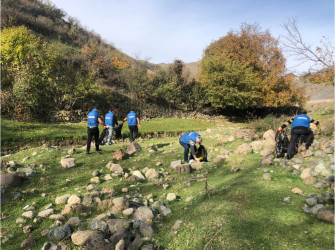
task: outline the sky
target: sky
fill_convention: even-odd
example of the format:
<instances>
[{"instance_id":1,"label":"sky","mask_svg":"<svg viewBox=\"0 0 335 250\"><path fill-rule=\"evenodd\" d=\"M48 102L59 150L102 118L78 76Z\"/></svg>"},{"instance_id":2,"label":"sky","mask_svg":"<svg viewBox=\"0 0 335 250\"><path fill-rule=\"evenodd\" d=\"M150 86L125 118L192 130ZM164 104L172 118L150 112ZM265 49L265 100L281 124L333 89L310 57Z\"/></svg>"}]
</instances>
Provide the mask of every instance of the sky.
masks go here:
<instances>
[{"instance_id":1,"label":"sky","mask_svg":"<svg viewBox=\"0 0 335 250\"><path fill-rule=\"evenodd\" d=\"M257 24L264 30L268 29L273 37L282 41L282 36L287 35L283 25L290 18L295 18L299 29L305 42L313 46L317 46L323 36L328 37L334 45L334 0L329 0L51 0L57 7L65 11L67 15L78 19L81 25L101 36L104 41L113 45L120 50L133 58L146 60L152 63L171 63L178 58L185 63L198 61L202 58L204 49L213 42L224 36L230 31L238 31L242 23ZM293 57L289 57L284 48L282 49L287 60L288 71L300 74L307 71L312 66L308 63L298 66L299 62Z\"/></svg>"}]
</instances>

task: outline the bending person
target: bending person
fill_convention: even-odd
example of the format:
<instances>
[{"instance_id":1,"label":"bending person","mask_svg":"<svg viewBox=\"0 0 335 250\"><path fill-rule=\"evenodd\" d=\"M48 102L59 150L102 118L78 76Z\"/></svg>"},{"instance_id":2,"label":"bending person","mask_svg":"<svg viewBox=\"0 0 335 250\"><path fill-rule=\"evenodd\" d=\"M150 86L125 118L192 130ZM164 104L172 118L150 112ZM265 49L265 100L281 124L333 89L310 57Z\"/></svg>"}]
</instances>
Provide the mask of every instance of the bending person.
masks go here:
<instances>
[{"instance_id":1,"label":"bending person","mask_svg":"<svg viewBox=\"0 0 335 250\"><path fill-rule=\"evenodd\" d=\"M300 136L305 135L307 136L306 141L306 146L305 144L306 151L308 150L312 143L313 143L314 137L313 131L310 128L310 123L314 123L315 125L319 125L319 122L313 119L308 116L306 111L302 111L301 114L300 114L288 121L283 124L278 130L279 131L291 124L292 124L291 131L291 139L288 147L286 159L291 159L294 155L295 147L298 140ZM307 156L307 152L306 152L305 156Z\"/></svg>"},{"instance_id":2,"label":"bending person","mask_svg":"<svg viewBox=\"0 0 335 250\"><path fill-rule=\"evenodd\" d=\"M198 161L198 159L196 157L196 149L195 144L197 143L201 144L202 142L202 138L199 133L195 132L190 132L181 136L179 140L180 145L184 148L184 163L186 163L190 160L194 159L194 160ZM190 159L189 157L189 149L191 149Z\"/></svg>"}]
</instances>

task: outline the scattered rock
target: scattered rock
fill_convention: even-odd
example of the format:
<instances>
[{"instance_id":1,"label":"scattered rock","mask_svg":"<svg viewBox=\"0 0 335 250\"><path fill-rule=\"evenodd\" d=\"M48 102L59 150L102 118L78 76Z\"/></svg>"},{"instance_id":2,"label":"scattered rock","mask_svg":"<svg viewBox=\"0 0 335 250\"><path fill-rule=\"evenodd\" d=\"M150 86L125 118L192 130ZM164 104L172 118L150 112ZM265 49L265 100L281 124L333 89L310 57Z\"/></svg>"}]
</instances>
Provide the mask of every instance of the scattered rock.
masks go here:
<instances>
[{"instance_id":1,"label":"scattered rock","mask_svg":"<svg viewBox=\"0 0 335 250\"><path fill-rule=\"evenodd\" d=\"M97 237L102 236L102 232L98 231L87 230L83 231L79 230L71 235L71 239L73 243L74 244L78 246L83 246L88 242L94 238Z\"/></svg>"},{"instance_id":2,"label":"scattered rock","mask_svg":"<svg viewBox=\"0 0 335 250\"><path fill-rule=\"evenodd\" d=\"M141 146L137 143L136 142L132 142L128 147L127 149L127 153L128 155L132 155L134 153L142 150Z\"/></svg>"},{"instance_id":3,"label":"scattered rock","mask_svg":"<svg viewBox=\"0 0 335 250\"><path fill-rule=\"evenodd\" d=\"M294 188L290 191L293 193L301 195L303 194L303 191L301 189L297 188Z\"/></svg>"},{"instance_id":4,"label":"scattered rock","mask_svg":"<svg viewBox=\"0 0 335 250\"><path fill-rule=\"evenodd\" d=\"M49 240L56 242L64 240L70 237L73 231L71 225L67 224L66 225L53 228L49 231L48 236Z\"/></svg>"},{"instance_id":5,"label":"scattered rock","mask_svg":"<svg viewBox=\"0 0 335 250\"><path fill-rule=\"evenodd\" d=\"M68 169L66 168L71 168L76 166L75 159L76 158L62 158L60 162L63 168Z\"/></svg>"},{"instance_id":6,"label":"scattered rock","mask_svg":"<svg viewBox=\"0 0 335 250\"><path fill-rule=\"evenodd\" d=\"M0 176L0 180L1 186L4 186L17 187L21 186L21 178L16 174L4 174Z\"/></svg>"}]
</instances>

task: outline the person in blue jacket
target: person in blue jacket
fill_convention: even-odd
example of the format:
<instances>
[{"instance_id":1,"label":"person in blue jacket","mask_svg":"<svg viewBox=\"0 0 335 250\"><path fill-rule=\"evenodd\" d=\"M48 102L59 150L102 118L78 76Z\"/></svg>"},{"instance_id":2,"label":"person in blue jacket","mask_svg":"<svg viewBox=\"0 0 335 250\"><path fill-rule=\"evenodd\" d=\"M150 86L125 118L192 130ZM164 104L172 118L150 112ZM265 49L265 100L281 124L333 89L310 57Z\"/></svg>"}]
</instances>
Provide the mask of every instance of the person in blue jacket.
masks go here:
<instances>
[{"instance_id":1,"label":"person in blue jacket","mask_svg":"<svg viewBox=\"0 0 335 250\"><path fill-rule=\"evenodd\" d=\"M305 147L307 151L313 142L314 138L314 136L313 132L310 128L310 123L314 123L315 125L319 125L319 122L307 116L307 111L303 110L300 114L288 121L283 124L278 130L279 131L280 131L289 125L292 124L291 129L291 139L289 144L288 146L286 159L290 159L294 156L295 146L300 136L305 135L307 136L306 141Z\"/></svg>"},{"instance_id":2,"label":"person in blue jacket","mask_svg":"<svg viewBox=\"0 0 335 250\"><path fill-rule=\"evenodd\" d=\"M197 143L201 144L202 142L202 138L199 133L195 132L190 132L181 136L179 140L180 145L184 148L184 163L187 163L189 160L189 149L191 149L190 160L194 159L194 160L198 161L198 159L196 157L196 149L195 144Z\"/></svg>"},{"instance_id":3,"label":"person in blue jacket","mask_svg":"<svg viewBox=\"0 0 335 250\"><path fill-rule=\"evenodd\" d=\"M98 127L99 123L105 126L105 125L101 118L98 110L97 107L93 107L92 111L88 113L88 125L87 132L88 136L87 143L87 147L86 154L90 154L91 141L94 135L96 151L101 151L103 150L99 149L99 131Z\"/></svg>"},{"instance_id":4,"label":"person in blue jacket","mask_svg":"<svg viewBox=\"0 0 335 250\"><path fill-rule=\"evenodd\" d=\"M108 129L108 133L109 132L107 145L111 145L112 144L111 142L113 134L113 132L115 124L118 125L118 122L114 113L114 112L110 109L108 113L105 116L105 123Z\"/></svg>"},{"instance_id":5,"label":"person in blue jacket","mask_svg":"<svg viewBox=\"0 0 335 250\"><path fill-rule=\"evenodd\" d=\"M140 122L140 121L135 112L136 111L130 111L130 112L125 119L123 120L128 122L128 126L129 128L130 134L129 138L130 142L134 142L138 134L138 129L141 127Z\"/></svg>"}]
</instances>

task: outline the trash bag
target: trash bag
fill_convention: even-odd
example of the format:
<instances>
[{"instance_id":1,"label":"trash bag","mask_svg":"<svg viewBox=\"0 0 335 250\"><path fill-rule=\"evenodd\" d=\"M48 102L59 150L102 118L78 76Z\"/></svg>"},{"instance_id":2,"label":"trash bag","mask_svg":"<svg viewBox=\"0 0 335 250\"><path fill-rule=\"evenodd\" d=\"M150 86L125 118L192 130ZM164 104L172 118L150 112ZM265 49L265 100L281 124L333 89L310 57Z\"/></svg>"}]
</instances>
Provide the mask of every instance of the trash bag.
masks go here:
<instances>
[{"instance_id":1,"label":"trash bag","mask_svg":"<svg viewBox=\"0 0 335 250\"><path fill-rule=\"evenodd\" d=\"M107 143L108 139L108 137L109 133L108 128L104 128L104 130L102 131L100 136L98 140L100 145L105 145Z\"/></svg>"},{"instance_id":2,"label":"trash bag","mask_svg":"<svg viewBox=\"0 0 335 250\"><path fill-rule=\"evenodd\" d=\"M121 133L123 125L123 121L122 123L115 127L114 130L115 134L115 138L118 139L122 138L122 134Z\"/></svg>"},{"instance_id":3,"label":"trash bag","mask_svg":"<svg viewBox=\"0 0 335 250\"><path fill-rule=\"evenodd\" d=\"M196 149L196 157L200 159L200 161L208 162L206 161L208 161L207 158L208 154L206 148L202 145L200 145L199 148Z\"/></svg>"},{"instance_id":4,"label":"trash bag","mask_svg":"<svg viewBox=\"0 0 335 250\"><path fill-rule=\"evenodd\" d=\"M287 152L287 150L289 142L288 137L285 131L281 130L282 131L277 131L276 136L275 134L276 150L276 156L277 158L284 157Z\"/></svg>"}]
</instances>

